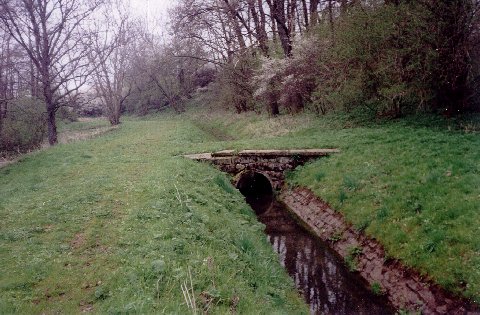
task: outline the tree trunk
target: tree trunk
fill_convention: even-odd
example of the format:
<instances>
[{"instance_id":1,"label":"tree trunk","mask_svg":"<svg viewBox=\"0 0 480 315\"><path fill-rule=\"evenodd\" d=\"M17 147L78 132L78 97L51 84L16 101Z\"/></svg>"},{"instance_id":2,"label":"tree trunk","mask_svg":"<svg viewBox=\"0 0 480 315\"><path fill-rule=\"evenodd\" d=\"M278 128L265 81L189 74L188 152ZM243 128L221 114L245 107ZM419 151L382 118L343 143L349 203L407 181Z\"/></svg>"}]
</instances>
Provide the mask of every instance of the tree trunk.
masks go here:
<instances>
[{"instance_id":1,"label":"tree trunk","mask_svg":"<svg viewBox=\"0 0 480 315\"><path fill-rule=\"evenodd\" d=\"M455 1L443 0L441 1L431 1L427 7L431 15L429 23L432 29L435 29L435 43L433 48L437 54L436 67L432 74L432 85L436 95L437 109L447 109L449 115L454 115L466 110L466 98L468 87L468 79L470 72L471 59L470 54L471 50L470 43L470 39L475 28L470 27L470 23L473 19L475 14L474 8L466 1Z\"/></svg>"},{"instance_id":2,"label":"tree trunk","mask_svg":"<svg viewBox=\"0 0 480 315\"><path fill-rule=\"evenodd\" d=\"M297 5L296 0L289 0L287 4L287 29L288 27L290 33L295 33L295 21L296 17L295 16Z\"/></svg>"},{"instance_id":3,"label":"tree trunk","mask_svg":"<svg viewBox=\"0 0 480 315\"><path fill-rule=\"evenodd\" d=\"M270 15L269 13L271 26L272 34L272 40L275 45L277 41L277 27L274 15L272 12L273 12L273 5L272 0L266 0L270 10ZM259 0L259 6L261 1L262 0Z\"/></svg>"},{"instance_id":4,"label":"tree trunk","mask_svg":"<svg viewBox=\"0 0 480 315\"><path fill-rule=\"evenodd\" d=\"M346 13L348 10L349 5L350 5L348 0L340 0L340 12L342 15Z\"/></svg>"},{"instance_id":5,"label":"tree trunk","mask_svg":"<svg viewBox=\"0 0 480 315\"><path fill-rule=\"evenodd\" d=\"M332 0L329 0L328 3L329 18L329 22L331 30L332 43L334 46L335 42L335 30L333 12L333 5Z\"/></svg>"},{"instance_id":6,"label":"tree trunk","mask_svg":"<svg viewBox=\"0 0 480 315\"><path fill-rule=\"evenodd\" d=\"M279 115L279 109L278 102L276 100L272 100L269 104L270 108L270 114L273 116Z\"/></svg>"},{"instance_id":7,"label":"tree trunk","mask_svg":"<svg viewBox=\"0 0 480 315\"><path fill-rule=\"evenodd\" d=\"M309 16L307 6L306 0L301 0L302 2L302 9L304 21L305 27L307 30L309 27Z\"/></svg>"},{"instance_id":8,"label":"tree trunk","mask_svg":"<svg viewBox=\"0 0 480 315\"><path fill-rule=\"evenodd\" d=\"M314 27L318 22L318 8L319 0L311 0L310 3L310 23L311 27ZM331 1L329 1L329 8L331 8Z\"/></svg>"},{"instance_id":9,"label":"tree trunk","mask_svg":"<svg viewBox=\"0 0 480 315\"><path fill-rule=\"evenodd\" d=\"M112 126L116 126L116 125L120 124L120 115L117 113L115 112L110 115L109 116L109 121Z\"/></svg>"},{"instance_id":10,"label":"tree trunk","mask_svg":"<svg viewBox=\"0 0 480 315\"><path fill-rule=\"evenodd\" d=\"M2 140L3 125L4 113L4 107L3 103L5 102L0 102L0 140ZM0 148L1 150L1 146L0 144Z\"/></svg>"},{"instance_id":11,"label":"tree trunk","mask_svg":"<svg viewBox=\"0 0 480 315\"><path fill-rule=\"evenodd\" d=\"M260 50L261 50L264 56L268 56L267 35L265 29L265 18L263 15L263 22L259 17L259 15L255 7L255 0L249 0L248 3L249 8L254 23L255 29L255 36L258 41Z\"/></svg>"},{"instance_id":12,"label":"tree trunk","mask_svg":"<svg viewBox=\"0 0 480 315\"><path fill-rule=\"evenodd\" d=\"M277 24L279 38L281 43L282 48L286 57L290 57L292 53L291 30L288 28L285 13L285 0L272 0L268 1L272 17L274 18Z\"/></svg>"},{"instance_id":13,"label":"tree trunk","mask_svg":"<svg viewBox=\"0 0 480 315\"><path fill-rule=\"evenodd\" d=\"M277 79L272 79L269 83L269 90L271 91L268 95L268 104L270 111L271 116L275 116L279 114L279 110L278 99L279 98L278 94L275 90L275 86L278 84Z\"/></svg>"},{"instance_id":14,"label":"tree trunk","mask_svg":"<svg viewBox=\"0 0 480 315\"><path fill-rule=\"evenodd\" d=\"M260 29L262 40L265 43L266 55L268 55L268 44L267 46L268 39L268 35L266 29L266 15L263 6L263 1L261 0L257 0L258 10L259 15L260 19Z\"/></svg>"},{"instance_id":15,"label":"tree trunk","mask_svg":"<svg viewBox=\"0 0 480 315\"><path fill-rule=\"evenodd\" d=\"M48 126L48 138L49 144L53 146L54 145L58 143L57 135L56 120L56 112L54 107L52 106L48 106L47 104L47 108L48 120L47 122Z\"/></svg>"},{"instance_id":16,"label":"tree trunk","mask_svg":"<svg viewBox=\"0 0 480 315\"><path fill-rule=\"evenodd\" d=\"M1 143L2 137L3 124L4 112L4 103L6 103L7 96L6 95L6 83L3 79L3 74L4 68L2 63L0 63L0 143ZM1 144L0 145L0 150L1 148Z\"/></svg>"},{"instance_id":17,"label":"tree trunk","mask_svg":"<svg viewBox=\"0 0 480 315\"><path fill-rule=\"evenodd\" d=\"M227 15L230 23L235 33L240 49L243 50L246 48L246 44L242 33L240 24L236 15L235 8L232 7L228 0L224 0L225 6L226 4Z\"/></svg>"},{"instance_id":18,"label":"tree trunk","mask_svg":"<svg viewBox=\"0 0 480 315\"><path fill-rule=\"evenodd\" d=\"M52 146L58 143L57 135L56 120L56 113L57 107L54 101L54 96L51 90L51 82L49 73L48 68L44 68L48 70L42 71L43 95L46 107L47 115L48 139L50 145Z\"/></svg>"}]
</instances>

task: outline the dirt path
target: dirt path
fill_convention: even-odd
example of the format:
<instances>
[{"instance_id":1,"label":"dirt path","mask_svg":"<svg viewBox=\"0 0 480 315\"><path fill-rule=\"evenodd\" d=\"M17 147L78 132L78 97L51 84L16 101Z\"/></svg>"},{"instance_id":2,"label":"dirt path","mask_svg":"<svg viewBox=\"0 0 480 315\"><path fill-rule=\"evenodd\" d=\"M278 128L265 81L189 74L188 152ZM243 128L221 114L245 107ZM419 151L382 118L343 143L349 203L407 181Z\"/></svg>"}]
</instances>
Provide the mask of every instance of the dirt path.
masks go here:
<instances>
[{"instance_id":1,"label":"dirt path","mask_svg":"<svg viewBox=\"0 0 480 315\"><path fill-rule=\"evenodd\" d=\"M116 129L118 126L109 126L105 127L100 127L89 129L70 131L63 132L59 134L58 138L58 142L62 144L69 143L81 140L85 140L90 139L110 131ZM49 147L48 143L44 143L41 147Z\"/></svg>"}]
</instances>

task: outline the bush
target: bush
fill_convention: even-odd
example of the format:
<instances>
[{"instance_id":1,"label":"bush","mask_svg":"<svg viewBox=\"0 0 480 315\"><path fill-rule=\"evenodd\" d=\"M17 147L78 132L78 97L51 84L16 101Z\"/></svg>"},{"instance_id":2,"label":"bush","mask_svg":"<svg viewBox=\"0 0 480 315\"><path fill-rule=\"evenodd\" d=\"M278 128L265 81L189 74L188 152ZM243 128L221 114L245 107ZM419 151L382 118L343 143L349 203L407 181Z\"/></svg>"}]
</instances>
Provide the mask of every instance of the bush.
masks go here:
<instances>
[{"instance_id":1,"label":"bush","mask_svg":"<svg viewBox=\"0 0 480 315\"><path fill-rule=\"evenodd\" d=\"M59 108L57 112L57 119L59 119L68 122L76 122L78 119L78 115L77 111L76 111L70 107L63 106Z\"/></svg>"},{"instance_id":2,"label":"bush","mask_svg":"<svg viewBox=\"0 0 480 315\"><path fill-rule=\"evenodd\" d=\"M336 90L331 93L317 93L327 100L333 96L337 107L348 110L359 106L383 117L387 116L394 117L416 112L443 111L448 110L445 114L452 115L475 107L475 97L473 92L475 80L478 75L478 68L475 68L473 55L474 27L478 17L470 1L462 0L456 1L443 0L434 2L398 1L387 4L382 2L352 6L348 13L340 16L335 20L334 42L332 53L326 62L320 61L328 67L334 65L340 78ZM322 91L321 81L319 86Z\"/></svg>"},{"instance_id":3,"label":"bush","mask_svg":"<svg viewBox=\"0 0 480 315\"><path fill-rule=\"evenodd\" d=\"M82 117L98 117L103 115L103 107L101 103L97 100L90 100L90 101L82 103L77 109L77 115L81 116Z\"/></svg>"},{"instance_id":4,"label":"bush","mask_svg":"<svg viewBox=\"0 0 480 315\"><path fill-rule=\"evenodd\" d=\"M252 85L256 87L254 94L255 97L266 105L270 114L275 115L279 114L279 101L281 97L282 89L281 82L282 78L286 72L286 59L264 58L262 61L261 66L257 73L253 78Z\"/></svg>"},{"instance_id":5,"label":"bush","mask_svg":"<svg viewBox=\"0 0 480 315\"><path fill-rule=\"evenodd\" d=\"M217 101L221 107L228 108L233 108L238 113L249 111L254 109L254 101L253 94L254 90L250 81L254 71L258 66L258 60L247 51L244 55L239 56L237 60L225 65L218 75L212 86L213 91L212 92L216 94Z\"/></svg>"},{"instance_id":6,"label":"bush","mask_svg":"<svg viewBox=\"0 0 480 315\"><path fill-rule=\"evenodd\" d=\"M3 120L2 125L2 130L0 130L0 151L5 152L11 151L22 152L30 150L39 147L43 140L46 134L46 115L44 111L45 106L43 102L27 97L22 97L9 104L6 116Z\"/></svg>"},{"instance_id":7,"label":"bush","mask_svg":"<svg viewBox=\"0 0 480 315\"><path fill-rule=\"evenodd\" d=\"M467 110L480 108L478 89L480 85L479 67L475 58L480 50L473 43L478 34L469 30L468 24L480 23L469 1L464 0L452 2L443 0L435 6L409 1L382 2L357 2L344 12L340 12L331 22L321 24L296 41L291 58L265 58L252 80L256 97L264 103L272 114L277 114L282 107L289 112L297 112L307 105L320 115L332 110L352 112L364 111L379 117L396 117L419 112L442 112L448 116Z\"/></svg>"},{"instance_id":8,"label":"bush","mask_svg":"<svg viewBox=\"0 0 480 315\"><path fill-rule=\"evenodd\" d=\"M328 45L328 41L317 36L307 35L294 44L293 54L291 58L284 59L274 58L266 58L262 60L261 66L252 80L255 91L255 97L265 103L271 114L278 114L281 107L292 114L303 109L304 105L312 102L313 93L318 84L327 73L319 65L319 60L322 60Z\"/></svg>"},{"instance_id":9,"label":"bush","mask_svg":"<svg viewBox=\"0 0 480 315\"><path fill-rule=\"evenodd\" d=\"M433 98L432 91L429 85L431 80L429 76L432 66L435 61L435 54L428 46L430 34L421 30L426 26L423 18L425 14L418 5L411 4L374 6L369 8L353 8L348 16L341 18L337 24L335 42L332 52L332 64L343 65L342 72L345 72L345 79L341 80L337 90L334 94L336 106L348 111L358 106L362 106L366 109L383 116L398 116L409 112L427 109Z\"/></svg>"}]
</instances>

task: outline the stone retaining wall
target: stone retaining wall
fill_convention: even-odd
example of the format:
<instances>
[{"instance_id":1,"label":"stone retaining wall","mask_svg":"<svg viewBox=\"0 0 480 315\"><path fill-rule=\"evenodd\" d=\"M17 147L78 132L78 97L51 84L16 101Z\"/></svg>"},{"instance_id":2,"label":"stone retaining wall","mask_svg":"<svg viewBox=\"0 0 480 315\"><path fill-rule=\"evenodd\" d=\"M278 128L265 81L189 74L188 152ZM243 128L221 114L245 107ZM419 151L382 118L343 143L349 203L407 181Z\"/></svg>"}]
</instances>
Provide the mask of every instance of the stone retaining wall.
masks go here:
<instances>
[{"instance_id":1,"label":"stone retaining wall","mask_svg":"<svg viewBox=\"0 0 480 315\"><path fill-rule=\"evenodd\" d=\"M416 272L404 266L397 260L387 259L383 247L376 241L367 237L362 233L357 231L349 224L345 220L342 215L331 208L324 202L319 199L309 190L302 188L283 190L279 198L307 228L325 242L331 243L331 248L351 264L371 286L382 289L394 307L410 311L419 311L423 314L480 314L479 310L464 300L454 297L427 279L423 278Z\"/></svg>"},{"instance_id":2,"label":"stone retaining wall","mask_svg":"<svg viewBox=\"0 0 480 315\"><path fill-rule=\"evenodd\" d=\"M312 158L311 156L270 156L266 155L262 156L248 156L237 155L233 156L225 156L198 158L198 157L194 159L198 160L206 161L215 165L222 171L233 175L234 177L246 171L251 171L261 173L268 177L272 184L272 188L275 190L280 190L285 182L285 171L292 170L298 166L304 164Z\"/></svg>"},{"instance_id":3,"label":"stone retaining wall","mask_svg":"<svg viewBox=\"0 0 480 315\"><path fill-rule=\"evenodd\" d=\"M305 164L309 160L340 152L336 149L300 149L296 150L245 150L238 152L231 150L217 151L219 152L185 155L189 158L200 161L205 161L213 164L223 171L231 174L235 177L245 171L251 171L261 173L268 177L272 184L274 190L280 190L284 183L285 179L285 171L295 169L297 166Z\"/></svg>"},{"instance_id":4,"label":"stone retaining wall","mask_svg":"<svg viewBox=\"0 0 480 315\"><path fill-rule=\"evenodd\" d=\"M221 170L236 176L245 171L252 171L262 173L270 179L274 190L280 190L284 183L285 179L285 171L292 170L296 167L305 163L310 158L299 158L295 159L284 157L247 157L237 156L235 157L212 159L210 162L217 166Z\"/></svg>"}]
</instances>

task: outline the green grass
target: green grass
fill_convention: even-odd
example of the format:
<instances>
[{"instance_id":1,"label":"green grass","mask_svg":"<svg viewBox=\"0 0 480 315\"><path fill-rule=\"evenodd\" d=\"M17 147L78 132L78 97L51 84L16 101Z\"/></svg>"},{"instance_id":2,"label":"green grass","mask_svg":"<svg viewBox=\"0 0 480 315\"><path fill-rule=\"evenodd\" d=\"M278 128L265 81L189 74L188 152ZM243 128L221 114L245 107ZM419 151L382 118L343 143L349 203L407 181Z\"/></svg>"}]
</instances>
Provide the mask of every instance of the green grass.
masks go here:
<instances>
[{"instance_id":1,"label":"green grass","mask_svg":"<svg viewBox=\"0 0 480 315\"><path fill-rule=\"evenodd\" d=\"M314 161L287 176L289 184L308 187L346 217L356 228L381 241L384 245L389 256L402 260L406 264L429 276L446 289L480 303L480 133L480 116L473 116L466 119L448 120L440 117L416 116L398 120L369 123L353 120L347 116L333 115L317 118L305 114L272 118L249 113L240 115L200 114L204 125L207 121L237 138L235 142L225 142L221 148L323 148L336 147L341 149L341 153Z\"/></svg>"},{"instance_id":2,"label":"green grass","mask_svg":"<svg viewBox=\"0 0 480 315\"><path fill-rule=\"evenodd\" d=\"M197 305L208 307L214 313L227 313L234 304L239 313L303 313L307 312L262 234L262 228L240 194L232 188L227 177L209 165L187 160L177 155L223 149L340 147L341 153L309 163L288 175L288 184L308 187L342 213L356 227L384 243L388 254L430 276L450 291L480 301L480 137L473 124L457 129L449 121L433 122L427 117L366 125L338 115L316 118L306 114L273 118L254 114L208 113L196 110L178 116L166 114L138 119L125 119L119 129L92 140L63 145L28 156L19 162L0 170L0 267L4 272L0 276L0 313L77 312L92 305L98 313L188 313L181 289L191 272Z\"/></svg>"},{"instance_id":3,"label":"green grass","mask_svg":"<svg viewBox=\"0 0 480 315\"><path fill-rule=\"evenodd\" d=\"M384 244L389 255L399 258L407 264L430 276L447 289L480 301L480 149L480 136L476 134L466 134L456 131L443 131L405 126L401 123L392 123L384 126L346 130L338 130L337 135L330 135L337 140L342 153L330 158L316 161L296 171L292 183L307 186L341 212L358 228L378 239ZM319 180L315 174L321 171L326 175ZM309 131L313 138L316 131Z\"/></svg>"},{"instance_id":4,"label":"green grass","mask_svg":"<svg viewBox=\"0 0 480 315\"><path fill-rule=\"evenodd\" d=\"M191 277L198 309L207 308L213 313L227 314L233 307L239 313L309 313L281 266L262 232L263 228L238 192L232 188L225 176L212 167L176 156L181 151L186 152L211 140L211 136L204 133L187 121L168 117L147 121L127 121L117 130L92 140L63 145L25 157L21 161L0 170L0 313L75 313L91 309L99 313L189 313L180 286Z\"/></svg>"},{"instance_id":5,"label":"green grass","mask_svg":"<svg viewBox=\"0 0 480 315\"><path fill-rule=\"evenodd\" d=\"M57 129L59 133L67 131L78 131L87 130L104 127L109 127L110 125L109 121L105 118L100 117L98 118L93 118L81 120L82 121L71 122L64 120L59 121L58 126L57 124Z\"/></svg>"}]
</instances>

